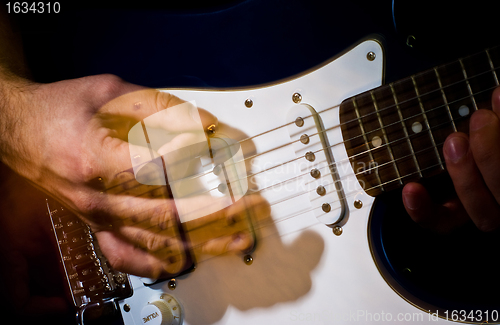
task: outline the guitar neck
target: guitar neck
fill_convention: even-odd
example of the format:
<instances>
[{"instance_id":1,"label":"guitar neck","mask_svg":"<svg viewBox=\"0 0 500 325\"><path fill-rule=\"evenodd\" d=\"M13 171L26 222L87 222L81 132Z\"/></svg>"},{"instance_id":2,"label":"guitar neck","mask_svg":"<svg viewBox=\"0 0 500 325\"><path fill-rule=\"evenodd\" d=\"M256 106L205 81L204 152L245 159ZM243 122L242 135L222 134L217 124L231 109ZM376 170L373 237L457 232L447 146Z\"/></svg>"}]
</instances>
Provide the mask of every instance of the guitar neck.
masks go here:
<instances>
[{"instance_id":1,"label":"guitar neck","mask_svg":"<svg viewBox=\"0 0 500 325\"><path fill-rule=\"evenodd\" d=\"M367 193L373 196L402 186L408 182L435 175L445 170L445 162L442 150L445 139L453 132L461 132L468 133L470 114L479 109L491 109L491 95L495 87L499 86L500 46L474 55L443 65L347 99L340 105L340 117L342 132L348 156L359 181Z\"/></svg>"}]
</instances>

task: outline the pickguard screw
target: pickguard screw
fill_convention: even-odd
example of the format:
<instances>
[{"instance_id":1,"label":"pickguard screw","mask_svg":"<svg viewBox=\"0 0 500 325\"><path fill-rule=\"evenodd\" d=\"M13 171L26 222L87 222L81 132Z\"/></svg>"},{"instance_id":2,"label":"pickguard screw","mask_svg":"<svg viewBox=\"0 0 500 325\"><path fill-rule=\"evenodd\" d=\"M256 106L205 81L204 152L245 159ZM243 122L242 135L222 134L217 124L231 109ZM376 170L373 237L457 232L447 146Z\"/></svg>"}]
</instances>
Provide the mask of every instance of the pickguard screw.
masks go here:
<instances>
[{"instance_id":1,"label":"pickguard screw","mask_svg":"<svg viewBox=\"0 0 500 325\"><path fill-rule=\"evenodd\" d=\"M361 209L363 205L362 201L361 200L358 200L354 201L354 207L358 209Z\"/></svg>"},{"instance_id":2,"label":"pickguard screw","mask_svg":"<svg viewBox=\"0 0 500 325\"><path fill-rule=\"evenodd\" d=\"M376 57L376 54L373 52L371 51L367 53L367 59L370 61L374 61Z\"/></svg>"},{"instance_id":3,"label":"pickguard screw","mask_svg":"<svg viewBox=\"0 0 500 325\"><path fill-rule=\"evenodd\" d=\"M302 97L301 94L297 93L294 93L292 96L292 101L297 104L301 102L302 101Z\"/></svg>"},{"instance_id":4,"label":"pickguard screw","mask_svg":"<svg viewBox=\"0 0 500 325\"><path fill-rule=\"evenodd\" d=\"M253 101L250 99L246 99L245 101L245 105L247 108L251 108L253 105Z\"/></svg>"},{"instance_id":5,"label":"pickguard screw","mask_svg":"<svg viewBox=\"0 0 500 325\"><path fill-rule=\"evenodd\" d=\"M168 281L167 285L170 290L175 290L176 286L177 286L176 281L175 279L172 279Z\"/></svg>"},{"instance_id":6,"label":"pickguard screw","mask_svg":"<svg viewBox=\"0 0 500 325\"><path fill-rule=\"evenodd\" d=\"M336 226L332 229L333 233L337 236L339 236L343 233L343 229L341 227L337 226Z\"/></svg>"},{"instance_id":7,"label":"pickguard screw","mask_svg":"<svg viewBox=\"0 0 500 325\"><path fill-rule=\"evenodd\" d=\"M301 127L304 125L304 121L301 117L297 117L295 121L296 126Z\"/></svg>"},{"instance_id":8,"label":"pickguard screw","mask_svg":"<svg viewBox=\"0 0 500 325\"><path fill-rule=\"evenodd\" d=\"M251 265L253 262L253 257L250 255L245 255L243 259L245 264L247 265Z\"/></svg>"},{"instance_id":9,"label":"pickguard screw","mask_svg":"<svg viewBox=\"0 0 500 325\"><path fill-rule=\"evenodd\" d=\"M129 304L125 304L123 307L123 308L125 312L130 312L131 308Z\"/></svg>"}]
</instances>

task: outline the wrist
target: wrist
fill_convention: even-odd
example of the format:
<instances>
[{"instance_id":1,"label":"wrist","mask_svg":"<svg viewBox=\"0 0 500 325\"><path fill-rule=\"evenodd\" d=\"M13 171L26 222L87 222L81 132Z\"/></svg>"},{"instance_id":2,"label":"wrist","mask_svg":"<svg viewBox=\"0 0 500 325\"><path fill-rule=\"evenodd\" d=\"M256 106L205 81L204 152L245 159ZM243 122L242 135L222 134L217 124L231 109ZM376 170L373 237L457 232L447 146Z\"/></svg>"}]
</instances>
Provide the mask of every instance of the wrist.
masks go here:
<instances>
[{"instance_id":1,"label":"wrist","mask_svg":"<svg viewBox=\"0 0 500 325\"><path fill-rule=\"evenodd\" d=\"M35 84L25 79L0 72L0 159L8 166L23 176L27 176L29 168L24 168L35 159L32 149L28 150L27 144L33 143L36 127L36 112L33 110L34 104L30 99L33 94Z\"/></svg>"}]
</instances>

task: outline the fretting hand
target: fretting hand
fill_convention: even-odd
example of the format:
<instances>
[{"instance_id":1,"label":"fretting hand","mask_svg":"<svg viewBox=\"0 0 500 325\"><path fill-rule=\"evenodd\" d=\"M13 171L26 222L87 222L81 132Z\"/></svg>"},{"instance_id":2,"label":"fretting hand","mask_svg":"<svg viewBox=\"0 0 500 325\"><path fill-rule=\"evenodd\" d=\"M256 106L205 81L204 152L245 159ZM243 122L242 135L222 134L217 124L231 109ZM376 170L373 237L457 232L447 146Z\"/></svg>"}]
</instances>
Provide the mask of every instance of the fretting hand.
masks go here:
<instances>
[{"instance_id":1,"label":"fretting hand","mask_svg":"<svg viewBox=\"0 0 500 325\"><path fill-rule=\"evenodd\" d=\"M427 227L446 232L466 222L471 219L480 230L487 232L493 231L500 228L500 148L500 87L494 91L492 98L492 111L486 110L480 110L471 115L469 136L463 133L454 133L447 138L443 148L447 170L453 182L457 194L456 198L447 201L443 204L435 204L432 200L424 186L417 183L408 183L403 190L403 200L406 210L413 220Z\"/></svg>"}]
</instances>

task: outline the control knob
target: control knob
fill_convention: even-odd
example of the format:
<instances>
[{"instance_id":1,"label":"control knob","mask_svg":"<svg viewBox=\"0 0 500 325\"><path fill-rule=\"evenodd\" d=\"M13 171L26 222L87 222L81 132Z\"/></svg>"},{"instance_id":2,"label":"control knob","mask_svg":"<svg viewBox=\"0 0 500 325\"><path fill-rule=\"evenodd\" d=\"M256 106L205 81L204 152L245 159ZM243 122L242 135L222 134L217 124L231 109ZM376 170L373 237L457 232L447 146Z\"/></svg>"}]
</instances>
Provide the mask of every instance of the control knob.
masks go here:
<instances>
[{"instance_id":1,"label":"control knob","mask_svg":"<svg viewBox=\"0 0 500 325\"><path fill-rule=\"evenodd\" d=\"M143 308L141 312L141 316L142 324L147 325L181 325L183 322L183 315L181 306L177 300L170 295L166 294L161 294L160 299L149 303Z\"/></svg>"}]
</instances>

